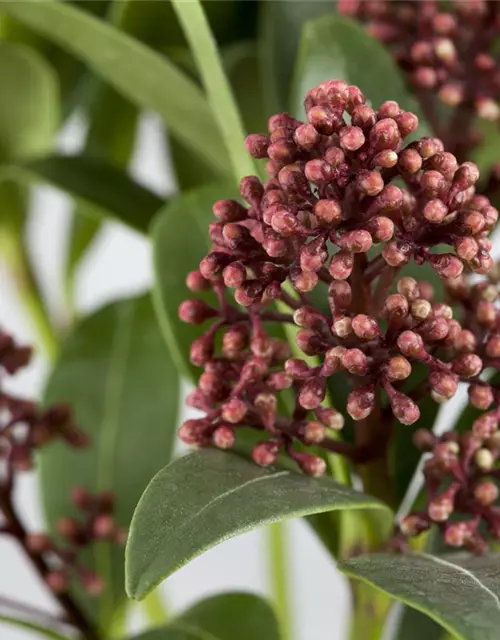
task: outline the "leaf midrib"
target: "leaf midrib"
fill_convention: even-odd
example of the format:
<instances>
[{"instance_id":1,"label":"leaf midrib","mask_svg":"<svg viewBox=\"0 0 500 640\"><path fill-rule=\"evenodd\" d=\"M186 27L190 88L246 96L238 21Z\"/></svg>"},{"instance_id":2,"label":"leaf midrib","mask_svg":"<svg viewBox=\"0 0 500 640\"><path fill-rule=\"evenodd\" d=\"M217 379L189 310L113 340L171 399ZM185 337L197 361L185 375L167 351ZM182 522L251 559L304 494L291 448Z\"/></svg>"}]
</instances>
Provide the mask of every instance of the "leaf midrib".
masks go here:
<instances>
[{"instance_id":1,"label":"leaf midrib","mask_svg":"<svg viewBox=\"0 0 500 640\"><path fill-rule=\"evenodd\" d=\"M116 331L113 338L105 384L103 418L99 432L100 445L97 450L102 454L98 460L96 486L97 492L109 489L114 486L113 477L115 470L115 460L116 444L120 430L119 425L120 404L119 399L122 393L126 375L126 362L129 354L131 341L134 315L134 306L130 303L117 310L118 323ZM112 608L114 599L113 588L111 577L111 550L108 544L102 543L96 546L95 556L98 573L105 579L106 589L99 601L100 616L101 620L107 619L107 615Z\"/></svg>"}]
</instances>

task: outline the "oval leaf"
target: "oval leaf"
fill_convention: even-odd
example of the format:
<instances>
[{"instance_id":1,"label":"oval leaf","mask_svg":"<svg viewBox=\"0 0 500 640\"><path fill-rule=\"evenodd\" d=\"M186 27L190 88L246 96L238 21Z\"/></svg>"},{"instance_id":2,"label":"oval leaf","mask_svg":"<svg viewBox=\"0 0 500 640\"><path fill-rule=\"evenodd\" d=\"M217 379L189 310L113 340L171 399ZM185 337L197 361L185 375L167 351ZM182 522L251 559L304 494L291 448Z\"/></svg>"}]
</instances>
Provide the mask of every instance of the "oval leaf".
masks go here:
<instances>
[{"instance_id":1,"label":"oval leaf","mask_svg":"<svg viewBox=\"0 0 500 640\"><path fill-rule=\"evenodd\" d=\"M81 485L92 491L111 490L117 494L116 519L123 526L128 526L135 506L151 477L169 461L175 436L179 388L178 378L156 323L149 297L145 296L108 305L83 321L64 344L61 356L50 379L45 398L47 403L64 401L71 404L78 422L91 437L89 448L74 451L59 442L42 450L40 471L46 518L52 531L59 517L74 511L70 497L71 487ZM125 600L123 584L123 549L103 544L94 546L83 560L86 565L102 576L107 586L99 601L80 595L104 630Z\"/></svg>"},{"instance_id":2,"label":"oval leaf","mask_svg":"<svg viewBox=\"0 0 500 640\"><path fill-rule=\"evenodd\" d=\"M260 526L290 518L339 509L385 508L381 502L337 483L328 478L314 479L285 470L275 472L264 469L234 454L212 450L204 450L192 454L173 462L162 470L151 482L138 504L132 523L126 554L127 593L133 598L142 599L160 582L198 555L225 540Z\"/></svg>"},{"instance_id":3,"label":"oval leaf","mask_svg":"<svg viewBox=\"0 0 500 640\"><path fill-rule=\"evenodd\" d=\"M2 99L0 103L0 159L40 154L48 149L59 124L59 95L56 75L47 62L32 49L24 45L0 44L0 85L2 89Z\"/></svg>"},{"instance_id":4,"label":"oval leaf","mask_svg":"<svg viewBox=\"0 0 500 640\"><path fill-rule=\"evenodd\" d=\"M280 636L277 621L271 606L262 598L249 593L229 593L214 596L196 604L165 627L147 632L139 636L133 640L236 640L279 640Z\"/></svg>"},{"instance_id":5,"label":"oval leaf","mask_svg":"<svg viewBox=\"0 0 500 640\"><path fill-rule=\"evenodd\" d=\"M372 103L377 107L388 99L399 101L402 108L412 111L419 116L420 122L418 136L428 135L428 129L418 104L406 88L402 75L392 57L379 41L369 35L359 23L338 14L333 14L306 22L303 29L293 86L291 108L294 115L303 118L303 101L307 91L323 81L332 78L341 79L358 86Z\"/></svg>"},{"instance_id":6,"label":"oval leaf","mask_svg":"<svg viewBox=\"0 0 500 640\"><path fill-rule=\"evenodd\" d=\"M235 197L234 187L221 185L211 185L177 197L158 213L152 228L155 273L154 302L160 325L170 350L173 359L181 371L188 377L194 379L200 372L189 361L189 353L192 342L201 336L200 327L182 323L178 317L178 308L181 302L193 296L185 284L186 277L189 272L198 268L199 263L210 247L208 227L213 218L211 211L214 201L222 198Z\"/></svg>"},{"instance_id":7,"label":"oval leaf","mask_svg":"<svg viewBox=\"0 0 500 640\"><path fill-rule=\"evenodd\" d=\"M207 161L223 176L230 174L225 151L214 120L202 91L184 74L168 60L140 42L98 19L64 2L33 0L29 3L3 3L2 11L14 17L52 40L84 61L119 92L140 107L157 111L173 133L191 149Z\"/></svg>"},{"instance_id":8,"label":"oval leaf","mask_svg":"<svg viewBox=\"0 0 500 640\"><path fill-rule=\"evenodd\" d=\"M402 555L390 555L380 554L357 557L339 564L339 568L345 573L368 583L428 615L439 623L460 640L497 640L500 626L500 553L482 557L469 557L461 558L420 554Z\"/></svg>"},{"instance_id":9,"label":"oval leaf","mask_svg":"<svg viewBox=\"0 0 500 640\"><path fill-rule=\"evenodd\" d=\"M17 163L1 170L0 178L6 177L26 181L41 182L48 183L66 193L78 201L91 205L90 209L94 215L109 215L143 233L147 230L154 215L164 202L160 197L134 181L114 165L103 160L82 156L65 156L54 155L38 159Z\"/></svg>"}]
</instances>

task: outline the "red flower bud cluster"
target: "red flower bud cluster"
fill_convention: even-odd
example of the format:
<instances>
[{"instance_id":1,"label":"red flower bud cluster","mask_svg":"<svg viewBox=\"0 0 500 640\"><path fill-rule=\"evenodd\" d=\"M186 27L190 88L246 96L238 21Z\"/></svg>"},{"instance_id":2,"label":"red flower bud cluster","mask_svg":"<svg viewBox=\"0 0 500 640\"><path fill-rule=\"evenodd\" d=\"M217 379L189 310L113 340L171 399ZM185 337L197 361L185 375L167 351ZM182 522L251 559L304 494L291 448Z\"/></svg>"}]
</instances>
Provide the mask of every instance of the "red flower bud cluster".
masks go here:
<instances>
[{"instance_id":1,"label":"red flower bud cluster","mask_svg":"<svg viewBox=\"0 0 500 640\"><path fill-rule=\"evenodd\" d=\"M71 517L63 517L57 523L56 528L62 542L56 542L44 533L31 533L27 535L26 544L30 553L43 556L45 564L48 568L45 578L47 584L56 593L64 592L70 588L72 576L77 579L84 590L91 595L98 595L105 586L102 578L81 564L79 556L84 549L97 542L124 544L126 540L126 531L118 526L113 516L114 496L107 491L93 496L80 486L72 490L72 499L75 506L82 514L82 519Z\"/></svg>"},{"instance_id":2,"label":"red flower bud cluster","mask_svg":"<svg viewBox=\"0 0 500 640\"><path fill-rule=\"evenodd\" d=\"M118 526L112 516L114 499L109 493L103 493L94 497L82 488L76 488L73 492L73 503L85 515L82 521L69 517L61 518L56 527L65 544L60 544L44 533L28 533L16 511L13 496L18 473L33 469L36 450L55 439L62 439L70 446L78 448L87 446L87 437L76 425L68 406L61 404L42 409L35 403L16 397L0 388L0 532L16 538L31 558L53 593L63 593L69 588L71 575L76 576L85 590L91 594L97 594L104 588L101 578L84 567L79 560L80 552L94 542L101 541L124 544L126 532ZM13 374L30 362L31 348L17 345L10 335L0 331L0 375Z\"/></svg>"},{"instance_id":3,"label":"red flower bud cluster","mask_svg":"<svg viewBox=\"0 0 500 640\"><path fill-rule=\"evenodd\" d=\"M339 0L339 10L348 15L356 16L366 23L369 32L387 46L394 56L421 98L432 104L436 96L448 107L460 109L463 117L459 135L464 135L464 120L468 114L495 121L500 119L500 70L495 52L495 43L500 33L500 7L498 3L485 0L458 0L451 2L439 3L432 0L407 1L403 0Z\"/></svg>"},{"instance_id":4,"label":"red flower bud cluster","mask_svg":"<svg viewBox=\"0 0 500 640\"><path fill-rule=\"evenodd\" d=\"M187 300L179 309L181 320L198 325L211 319L212 325L191 347L191 362L205 369L188 403L206 414L203 418L186 421L179 434L187 444L232 447L237 429L248 427L261 431L265 437L254 449L253 458L261 465L273 464L285 449L304 471L317 476L325 470L324 461L314 453L303 453L304 444L344 453L359 463L379 454L379 443L352 445L331 438L328 430L342 428L342 413L329 407L326 397L328 379L340 373L352 384L345 411L358 423L370 419L413 424L419 417L418 400L423 389L403 393L401 389L411 375L414 363L423 363L429 370L426 389L438 403L453 397L460 380L476 379L483 369L483 359L464 340L468 335L447 304L435 302L430 284L406 277L396 278L401 267L413 259L418 265L429 263L451 290L463 271L485 273L492 267L487 234L495 225L499 214L486 198L475 195L474 186L480 176L476 166L466 161L460 165L437 138L426 138L404 145L404 138L417 129L417 118L389 100L375 110L368 106L360 90L341 81L327 81L308 92L305 102L307 124L280 113L269 120L269 135L249 135L246 148L256 158L267 158L270 177L263 185L256 177L243 178L239 189L246 206L234 200L217 201L213 208L216 221L209 226L212 249L186 281L192 292L214 289L219 306L211 306L199 299ZM270 336L269 323L288 323L297 326L296 344L305 355L317 357L317 365L290 356L286 342ZM280 393L290 389L295 401L291 416L280 415ZM322 309L313 304L311 293L325 296ZM436 253L433 248L447 243L455 252ZM235 306L229 301L228 290L233 290Z\"/></svg>"},{"instance_id":5,"label":"red flower bud cluster","mask_svg":"<svg viewBox=\"0 0 500 640\"><path fill-rule=\"evenodd\" d=\"M413 537L436 525L442 533L444 543L452 547L464 547L476 553L481 553L485 551L490 540L500 540L500 507L498 503L499 491L497 483L498 475L498 461L500 457L500 432L482 436L469 432L459 435L454 432L447 433L441 438L437 438L428 430L420 430L415 433L415 443L422 451L431 452L425 463L424 470L426 493L426 505L424 510L409 514L400 523L399 529L401 537Z\"/></svg>"}]
</instances>

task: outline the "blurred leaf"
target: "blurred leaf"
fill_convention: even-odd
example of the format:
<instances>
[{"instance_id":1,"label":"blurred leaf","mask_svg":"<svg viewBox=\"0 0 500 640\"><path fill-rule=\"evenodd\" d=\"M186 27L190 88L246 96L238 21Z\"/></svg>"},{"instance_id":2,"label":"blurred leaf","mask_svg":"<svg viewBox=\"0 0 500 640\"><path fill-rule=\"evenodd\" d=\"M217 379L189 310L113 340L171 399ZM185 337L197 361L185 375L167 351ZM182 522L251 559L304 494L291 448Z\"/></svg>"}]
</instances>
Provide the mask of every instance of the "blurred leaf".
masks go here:
<instances>
[{"instance_id":1,"label":"blurred leaf","mask_svg":"<svg viewBox=\"0 0 500 640\"><path fill-rule=\"evenodd\" d=\"M398 101L402 108L411 111L419 116L420 124L417 136L430 135L429 130L418 104L406 87L403 77L392 56L382 44L366 32L362 25L337 13L324 17L308 21L303 29L291 95L291 112L297 117L303 117L303 102L307 92L322 81L329 79L342 79L359 87L376 108L388 99Z\"/></svg>"},{"instance_id":2,"label":"blurred leaf","mask_svg":"<svg viewBox=\"0 0 500 640\"><path fill-rule=\"evenodd\" d=\"M210 249L208 226L212 219L212 206L215 200L236 197L234 187L230 185L210 185L177 197L159 212L152 225L152 234L154 257L155 279L153 298L160 326L168 345L171 356L180 371L190 379L196 379L200 371L189 362L190 345L201 335L200 327L181 322L178 316L178 308L181 302L192 297L191 293L185 284L187 273L197 269L200 261ZM215 301L211 292L203 297L207 300Z\"/></svg>"},{"instance_id":3,"label":"blurred leaf","mask_svg":"<svg viewBox=\"0 0 500 640\"><path fill-rule=\"evenodd\" d=\"M60 517L74 511L70 495L71 487L82 486L93 492L111 490L117 495L116 520L121 526L128 526L138 499L152 476L170 460L176 430L179 392L179 379L157 326L149 295L110 304L84 320L73 332L63 346L61 356L49 381L44 403L67 402L72 406L77 421L91 438L91 446L82 450L70 450L65 444L58 442L46 447L40 454L40 472L45 513L51 532ZM75 587L77 596L103 629L107 629L126 601L124 587L123 548L100 542L84 555L82 562L105 580L107 587L97 601Z\"/></svg>"},{"instance_id":4,"label":"blurred leaf","mask_svg":"<svg viewBox=\"0 0 500 640\"><path fill-rule=\"evenodd\" d=\"M265 1L260 3L260 36L259 43L261 70L265 88L265 93L268 115L281 111L286 111L289 107L290 89L303 26L307 21L320 16L326 17L334 11L335 7L333 0L297 0L288 2L273 2ZM335 77L329 74L325 77Z\"/></svg>"},{"instance_id":5,"label":"blurred leaf","mask_svg":"<svg viewBox=\"0 0 500 640\"><path fill-rule=\"evenodd\" d=\"M57 79L51 67L35 51L24 45L0 44L0 84L2 88L2 99L0 103L0 156L1 160L40 154L48 149L59 124L59 101Z\"/></svg>"},{"instance_id":6,"label":"blurred leaf","mask_svg":"<svg viewBox=\"0 0 500 640\"><path fill-rule=\"evenodd\" d=\"M198 68L208 101L222 137L225 143L226 153L232 166L233 174L237 180L254 173L254 162L244 146L245 133L240 115L218 51L217 43L214 38L199 0L192 0L188 2L181 0L172 0L173 7L182 26Z\"/></svg>"},{"instance_id":7,"label":"blurred leaf","mask_svg":"<svg viewBox=\"0 0 500 640\"><path fill-rule=\"evenodd\" d=\"M47 627L45 627L32 621L7 615L0 614L0 623L26 630L34 633L38 636L49 638L49 640L67 640L67 637Z\"/></svg>"},{"instance_id":8,"label":"blurred leaf","mask_svg":"<svg viewBox=\"0 0 500 640\"><path fill-rule=\"evenodd\" d=\"M487 178L492 166L500 161L499 151L500 139L500 133L498 123L478 118L475 126L481 133L483 137L480 143L471 150L471 160L477 164L483 180Z\"/></svg>"},{"instance_id":9,"label":"blurred leaf","mask_svg":"<svg viewBox=\"0 0 500 640\"><path fill-rule=\"evenodd\" d=\"M436 621L423 614L422 612L405 605L394 633L391 637L391 640L421 640L423 637L426 640L444 640L443 636L444 632L443 627L439 625Z\"/></svg>"},{"instance_id":10,"label":"blurred leaf","mask_svg":"<svg viewBox=\"0 0 500 640\"><path fill-rule=\"evenodd\" d=\"M133 517L126 553L127 594L133 598L142 599L163 580L197 556L223 541L255 528L290 518L339 509L384 508L383 504L375 499L341 485L328 478L312 478L286 470L272 471L260 467L232 453L206 449L174 461L155 476L141 498Z\"/></svg>"},{"instance_id":11,"label":"blurred leaf","mask_svg":"<svg viewBox=\"0 0 500 640\"><path fill-rule=\"evenodd\" d=\"M272 608L263 598L249 593L226 593L220 595L216 595L197 603L165 627L146 632L132 640L236 640L280 640L277 621Z\"/></svg>"},{"instance_id":12,"label":"blurred leaf","mask_svg":"<svg viewBox=\"0 0 500 640\"><path fill-rule=\"evenodd\" d=\"M431 617L460 640L497 640L500 621L500 554L491 554L483 557L459 556L434 556L422 554L396 555L379 554L362 556L339 563L339 569L348 575L370 584Z\"/></svg>"},{"instance_id":13,"label":"blurred leaf","mask_svg":"<svg viewBox=\"0 0 500 640\"><path fill-rule=\"evenodd\" d=\"M118 91L138 106L158 111L174 135L217 170L223 176L229 174L225 151L207 102L201 90L169 61L135 39L63 2L38 0L27 3L4 3L0 9L50 38L87 63L92 70L106 80Z\"/></svg>"},{"instance_id":14,"label":"blurred leaf","mask_svg":"<svg viewBox=\"0 0 500 640\"><path fill-rule=\"evenodd\" d=\"M141 232L146 231L153 216L164 202L160 197L134 182L126 175L114 166L104 161L82 156L64 156L55 155L17 163L0 170L0 179L14 179L48 183L75 198L91 205L88 210L97 215L110 215Z\"/></svg>"}]
</instances>

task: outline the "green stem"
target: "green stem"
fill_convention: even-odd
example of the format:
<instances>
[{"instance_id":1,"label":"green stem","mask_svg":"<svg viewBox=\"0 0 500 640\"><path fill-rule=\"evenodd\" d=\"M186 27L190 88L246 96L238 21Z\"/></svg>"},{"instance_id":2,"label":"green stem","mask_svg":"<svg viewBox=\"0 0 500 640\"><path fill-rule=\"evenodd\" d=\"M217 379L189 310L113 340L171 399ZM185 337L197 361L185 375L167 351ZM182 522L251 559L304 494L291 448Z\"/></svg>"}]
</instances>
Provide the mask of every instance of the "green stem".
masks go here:
<instances>
[{"instance_id":1,"label":"green stem","mask_svg":"<svg viewBox=\"0 0 500 640\"><path fill-rule=\"evenodd\" d=\"M350 640L380 640L391 604L389 596L375 589L370 585L365 584L355 580L351 580L350 584L352 592L353 602L353 614L351 619Z\"/></svg>"},{"instance_id":2,"label":"green stem","mask_svg":"<svg viewBox=\"0 0 500 640\"><path fill-rule=\"evenodd\" d=\"M169 613L165 602L157 589L149 594L145 600L141 604L141 605L148 620L154 627L159 626L165 623L169 617Z\"/></svg>"},{"instance_id":3,"label":"green stem","mask_svg":"<svg viewBox=\"0 0 500 640\"><path fill-rule=\"evenodd\" d=\"M266 530L268 537L269 566L273 597L277 611L281 629L281 636L282 640L292 640L293 636L293 629L291 615L288 573L287 548L286 525L280 523L276 523L269 526Z\"/></svg>"},{"instance_id":4,"label":"green stem","mask_svg":"<svg viewBox=\"0 0 500 640\"><path fill-rule=\"evenodd\" d=\"M56 356L58 351L58 338L50 319L24 245L21 226L17 224L7 224L2 227L0 239L0 251L14 281L17 293L29 316L40 343L49 359L53 360ZM13 221L19 212L11 212L10 217ZM13 203L14 199L9 201Z\"/></svg>"}]
</instances>

